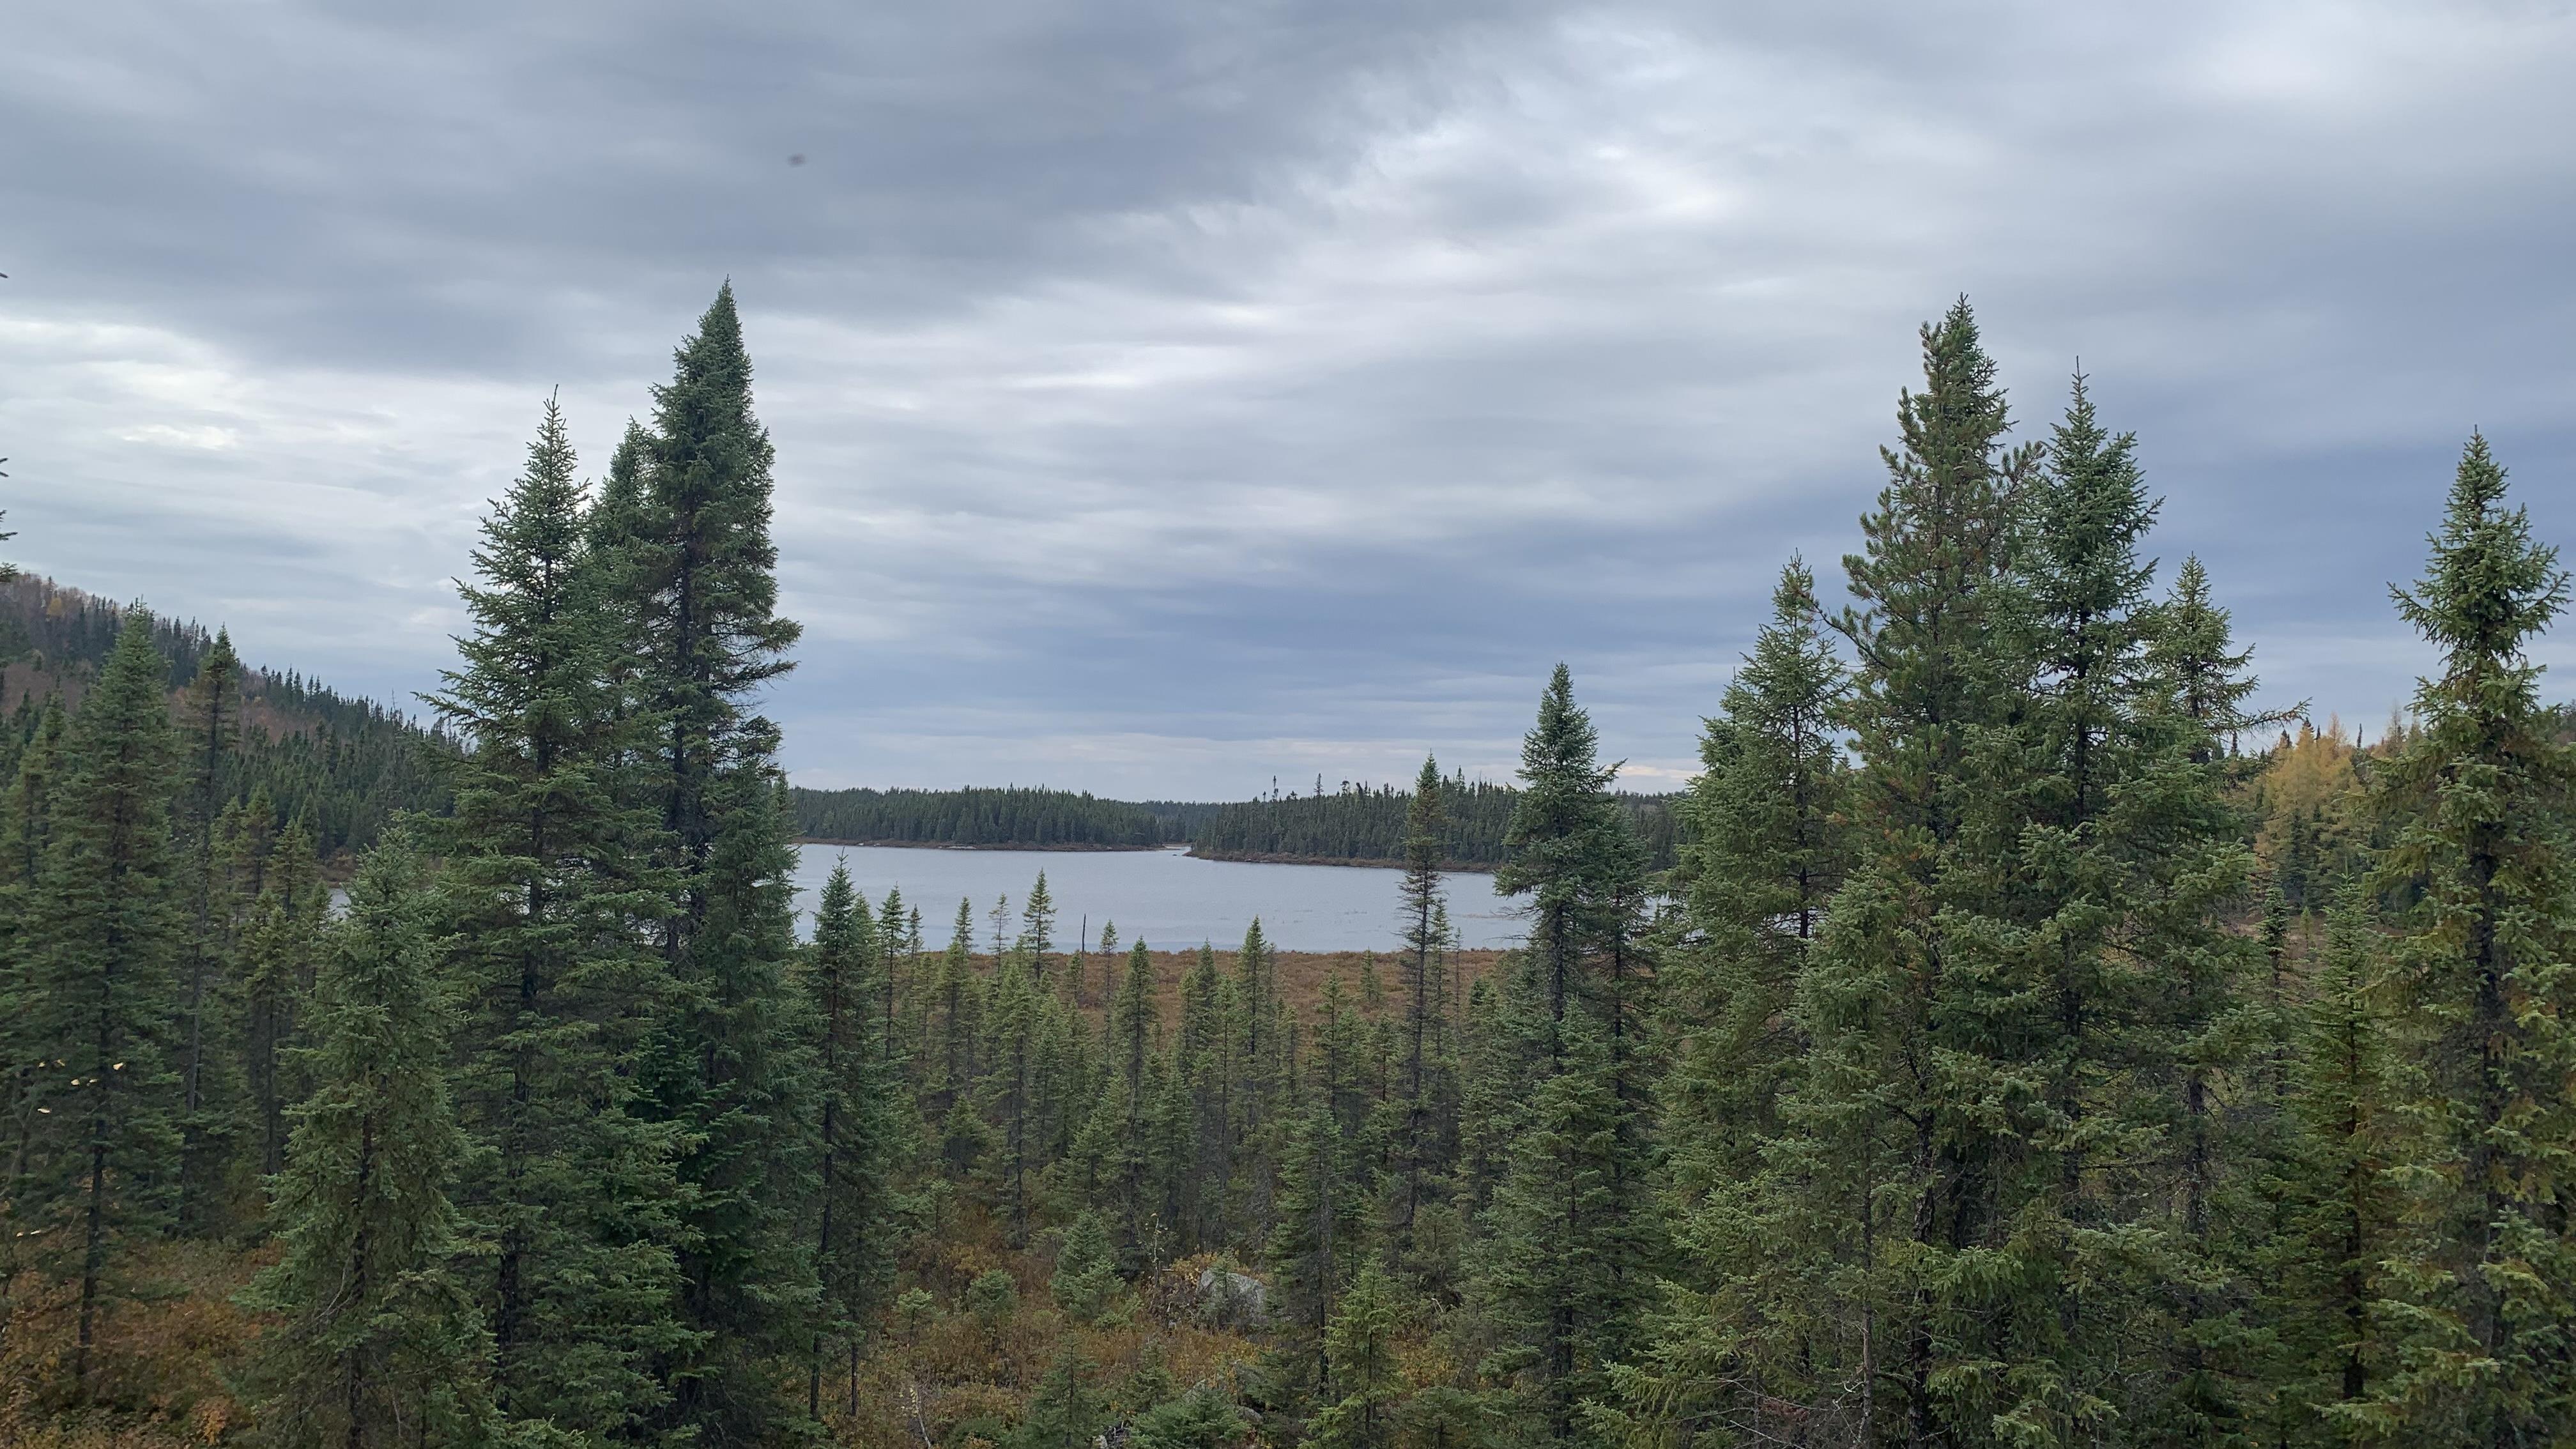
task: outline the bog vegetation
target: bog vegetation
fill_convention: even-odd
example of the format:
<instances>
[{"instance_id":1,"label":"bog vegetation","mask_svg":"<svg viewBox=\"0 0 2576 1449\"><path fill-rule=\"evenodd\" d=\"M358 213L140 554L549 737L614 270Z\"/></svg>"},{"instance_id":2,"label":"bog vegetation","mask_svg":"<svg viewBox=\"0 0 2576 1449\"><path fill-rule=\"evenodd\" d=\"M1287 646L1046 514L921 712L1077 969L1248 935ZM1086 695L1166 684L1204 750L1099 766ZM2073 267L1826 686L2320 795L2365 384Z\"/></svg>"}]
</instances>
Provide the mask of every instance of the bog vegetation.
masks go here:
<instances>
[{"instance_id":1,"label":"bog vegetation","mask_svg":"<svg viewBox=\"0 0 2576 1449\"><path fill-rule=\"evenodd\" d=\"M128 614L93 671L16 714L0 820L6 1232L0 1236L0 1440L16 1444L1153 1446L2564 1444L2576 1419L2575 885L2566 860L2576 759L2529 658L2568 585L2473 437L2398 612L2439 654L2406 719L2370 743L2253 711L2249 657L2202 567L2151 563L2152 501L2130 438L2100 421L2078 378L2054 424L2022 443L1964 304L1928 328L1878 496L1832 604L1800 561L1710 719L1665 868L1561 668L1544 686L1513 794L1462 789L1433 763L1346 833L1407 867L1384 956L1285 963L1256 929L1226 953L1063 939L1044 889L926 953L917 902L866 900L835 875L799 943L788 880L795 812L758 699L797 639L775 608L769 465L732 298L722 294L591 488L551 407L471 561L470 628L439 693L441 792L370 849L336 912L316 876L333 791L375 788L266 732L230 650ZM1496 961L1451 950L1440 864L1478 811L1500 818L1494 888L1525 906L1526 944Z\"/></svg>"}]
</instances>

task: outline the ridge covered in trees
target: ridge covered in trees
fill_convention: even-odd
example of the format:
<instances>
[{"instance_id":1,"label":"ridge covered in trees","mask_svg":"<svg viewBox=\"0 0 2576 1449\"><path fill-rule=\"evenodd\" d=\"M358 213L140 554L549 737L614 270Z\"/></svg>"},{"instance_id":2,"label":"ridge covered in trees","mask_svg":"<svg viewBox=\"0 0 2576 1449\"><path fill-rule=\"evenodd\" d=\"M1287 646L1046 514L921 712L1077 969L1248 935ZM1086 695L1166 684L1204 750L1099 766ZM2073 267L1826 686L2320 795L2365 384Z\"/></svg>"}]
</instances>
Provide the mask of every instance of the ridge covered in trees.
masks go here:
<instances>
[{"instance_id":1,"label":"ridge covered in trees","mask_svg":"<svg viewBox=\"0 0 2576 1449\"><path fill-rule=\"evenodd\" d=\"M209 669L222 676L214 689L224 711L209 724L230 743L224 786L242 801L261 794L281 817L301 817L327 859L371 844L397 813L436 813L446 808L446 762L455 745L435 727L376 701L349 698L298 672L267 670L239 659L227 634L156 616L145 616L174 711ZM122 630L128 609L43 577L18 574L0 584L0 708L12 722L10 749L39 730L49 700L75 711L99 678Z\"/></svg>"},{"instance_id":2,"label":"ridge covered in trees","mask_svg":"<svg viewBox=\"0 0 2576 1449\"><path fill-rule=\"evenodd\" d=\"M1541 687L1513 792L1480 795L1427 759L1396 812L1402 887L1385 954L1290 962L1255 924L1239 944L1066 940L1042 874L1018 904L959 902L948 948L924 949L924 901L870 900L837 871L794 937L789 796L758 690L789 667L797 627L777 614L767 444L729 289L591 485L551 404L474 554L460 656L440 691L454 810L387 831L332 914L307 830L241 804L230 672L200 669L174 722L154 626L127 616L76 706L43 710L1 797L0 1441L44 1445L919 1445L929 1449L1636 1446L2554 1445L2576 1424L2575 751L2531 653L2569 601L2569 579L2472 435L2398 616L2439 655L2407 715L2370 743L2257 709L2251 660L2206 569L2151 561L2157 513L2135 440L2101 418L2081 376L2043 436L2022 436L1964 301L1922 331L1923 382L1901 394L1884 485L1832 592L1796 558L1704 732L1665 868L1562 665ZM1444 864L1458 816L1500 810L1494 890L1521 906L1524 940L1498 959L1456 950Z\"/></svg>"}]
</instances>

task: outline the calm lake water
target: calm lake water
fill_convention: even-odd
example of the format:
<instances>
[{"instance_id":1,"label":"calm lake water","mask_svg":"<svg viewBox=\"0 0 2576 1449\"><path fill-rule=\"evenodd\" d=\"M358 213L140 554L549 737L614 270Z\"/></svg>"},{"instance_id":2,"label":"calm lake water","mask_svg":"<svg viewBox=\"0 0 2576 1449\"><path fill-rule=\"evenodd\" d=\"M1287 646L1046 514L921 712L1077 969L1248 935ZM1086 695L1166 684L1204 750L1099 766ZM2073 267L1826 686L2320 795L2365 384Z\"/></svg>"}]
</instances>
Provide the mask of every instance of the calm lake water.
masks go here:
<instances>
[{"instance_id":1,"label":"calm lake water","mask_svg":"<svg viewBox=\"0 0 2576 1449\"><path fill-rule=\"evenodd\" d=\"M1058 944L1068 949L1087 919L1089 941L1096 943L1104 921L1114 920L1124 943L1143 938L1154 949L1188 949L1208 940L1223 948L1238 943L1256 915L1272 943L1286 950L1392 950L1399 940L1399 871L1393 869L1204 861L1174 850L1105 852L1024 852L811 845L801 847L799 907L809 911L836 860L846 859L854 882L875 904L893 887L922 912L926 946L944 948L960 897L972 901L979 945L989 936L989 913L997 895L1008 894L1014 927L1022 900L1041 869L1058 910ZM1494 895L1490 874L1448 875L1450 917L1467 949L1498 948L1517 942L1522 930L1511 902Z\"/></svg>"}]
</instances>

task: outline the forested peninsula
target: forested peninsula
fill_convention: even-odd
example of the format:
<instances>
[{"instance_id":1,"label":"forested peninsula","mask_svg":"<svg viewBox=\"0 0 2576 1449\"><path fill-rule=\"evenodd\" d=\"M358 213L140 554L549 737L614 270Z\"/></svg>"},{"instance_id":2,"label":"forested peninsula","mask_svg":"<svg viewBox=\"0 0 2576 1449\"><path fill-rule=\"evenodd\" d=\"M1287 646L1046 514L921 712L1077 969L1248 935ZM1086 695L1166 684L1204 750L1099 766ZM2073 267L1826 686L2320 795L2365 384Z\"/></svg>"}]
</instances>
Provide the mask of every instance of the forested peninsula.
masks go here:
<instances>
[{"instance_id":1,"label":"forested peninsula","mask_svg":"<svg viewBox=\"0 0 2576 1449\"><path fill-rule=\"evenodd\" d=\"M1672 799L1669 867L1562 666L1539 681L1514 791L1479 791L1426 759L1409 790L1269 801L1280 835L1379 852L1395 801L1403 902L1380 952L1287 960L1256 925L1229 951L1064 941L1043 888L982 936L970 901L946 950L923 949L922 902L870 901L836 871L797 932L791 801L762 692L792 666L800 630L778 611L768 440L729 286L678 349L672 376L587 483L553 403L461 572L467 627L432 704L439 793L373 837L339 910L318 881L322 787L355 723L269 719L298 695L135 608L95 615L0 735L0 1443L54 1448L847 1445L930 1449L1526 1449L1531 1446L2555 1445L2576 1418L2576 753L2535 662L2570 593L2483 437L2422 489L2428 547L2391 606L2436 660L2405 714L2372 739L2258 709L2252 652L2198 560L2161 567L2141 450L2073 379L2021 430L1965 301L1921 330L1921 376L1899 391L1882 484L1831 584L1794 557L1700 737L1701 772ZM1520 910L1524 943L1498 956L1453 948L1453 818L1501 818L1491 889Z\"/></svg>"},{"instance_id":2,"label":"forested peninsula","mask_svg":"<svg viewBox=\"0 0 2576 1449\"><path fill-rule=\"evenodd\" d=\"M1398 866L1406 860L1408 824L1416 791L1344 783L1328 794L1319 778L1311 795L1282 794L1216 806L1191 834L1191 853L1209 859ZM1508 835L1522 795L1518 788L1451 776L1435 783L1443 803L1437 852L1443 869L1492 872L1508 858ZM1674 865L1679 822L1671 809L1672 797L1615 792L1612 796L1656 869Z\"/></svg>"},{"instance_id":3,"label":"forested peninsula","mask_svg":"<svg viewBox=\"0 0 2576 1449\"><path fill-rule=\"evenodd\" d=\"M1178 818L1138 804L1096 798L1088 794L1038 788L1003 787L948 790L790 789L790 808L801 839L838 844L1036 849L1154 849L1186 839L1186 828Z\"/></svg>"},{"instance_id":4,"label":"forested peninsula","mask_svg":"<svg viewBox=\"0 0 2576 1449\"><path fill-rule=\"evenodd\" d=\"M876 790L791 790L791 806L801 838L822 843L1012 849L1146 849L1186 842L1191 854L1206 859L1401 867L1412 791L1344 782L1328 794L1319 776L1312 794L1279 794L1233 803L1123 802L1046 789ZM1505 859L1507 831L1519 798L1518 788L1453 776L1440 782L1445 802L1439 850L1443 869L1491 872ZM1670 867L1683 824L1671 811L1672 797L1618 792L1615 798L1629 814L1655 868Z\"/></svg>"}]
</instances>

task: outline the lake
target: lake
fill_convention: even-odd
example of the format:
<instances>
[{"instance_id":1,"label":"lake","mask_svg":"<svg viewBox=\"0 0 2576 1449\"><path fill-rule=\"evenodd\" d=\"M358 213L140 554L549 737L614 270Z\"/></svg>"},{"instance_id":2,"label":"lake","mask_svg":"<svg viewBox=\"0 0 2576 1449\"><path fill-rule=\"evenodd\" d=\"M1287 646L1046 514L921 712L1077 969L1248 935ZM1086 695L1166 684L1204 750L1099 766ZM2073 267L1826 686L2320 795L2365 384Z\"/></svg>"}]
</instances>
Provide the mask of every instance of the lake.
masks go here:
<instances>
[{"instance_id":1,"label":"lake","mask_svg":"<svg viewBox=\"0 0 2576 1449\"><path fill-rule=\"evenodd\" d=\"M1398 869L1210 861L1191 858L1179 850L1096 852L993 851L818 845L800 846L799 907L809 912L836 860L846 859L854 882L876 904L894 887L922 914L925 943L932 950L946 946L960 897L972 901L979 947L989 937L989 913L997 895L1008 894L1014 929L1022 900L1041 870L1058 911L1058 945L1068 949L1087 922L1089 943L1096 943L1104 921L1114 920L1124 943L1142 938L1157 950L1190 949L1207 940L1224 949L1238 943L1256 915L1272 943L1285 950L1393 950L1400 940ZM1496 896L1488 874L1448 874L1449 915L1467 949L1515 945L1523 931L1512 902Z\"/></svg>"}]
</instances>

